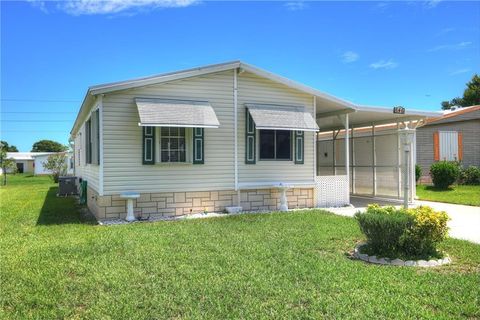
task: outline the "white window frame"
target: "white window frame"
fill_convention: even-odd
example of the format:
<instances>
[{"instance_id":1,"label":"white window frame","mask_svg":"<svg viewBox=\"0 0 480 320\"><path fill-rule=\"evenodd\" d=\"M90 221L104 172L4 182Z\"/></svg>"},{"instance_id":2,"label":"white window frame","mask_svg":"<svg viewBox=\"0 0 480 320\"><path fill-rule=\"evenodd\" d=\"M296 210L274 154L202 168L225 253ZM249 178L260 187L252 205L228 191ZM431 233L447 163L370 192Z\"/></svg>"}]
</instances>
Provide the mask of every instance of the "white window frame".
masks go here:
<instances>
[{"instance_id":1,"label":"white window frame","mask_svg":"<svg viewBox=\"0 0 480 320\"><path fill-rule=\"evenodd\" d=\"M161 127L155 127L156 149L155 153L156 157L155 163L158 164L169 165L173 165L192 164L193 154L193 145L192 147L193 132L192 128L185 127L185 161L181 162L162 162L161 157Z\"/></svg>"}]
</instances>

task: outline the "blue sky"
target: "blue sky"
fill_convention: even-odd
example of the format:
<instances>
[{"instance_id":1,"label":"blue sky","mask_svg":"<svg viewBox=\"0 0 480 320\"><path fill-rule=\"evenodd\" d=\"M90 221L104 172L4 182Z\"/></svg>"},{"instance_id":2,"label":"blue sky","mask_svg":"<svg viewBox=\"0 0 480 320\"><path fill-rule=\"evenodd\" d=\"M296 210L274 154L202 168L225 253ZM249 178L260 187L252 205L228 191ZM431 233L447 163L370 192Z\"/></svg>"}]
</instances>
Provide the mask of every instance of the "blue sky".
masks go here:
<instances>
[{"instance_id":1,"label":"blue sky","mask_svg":"<svg viewBox=\"0 0 480 320\"><path fill-rule=\"evenodd\" d=\"M474 73L480 73L480 3L439 1L413 2L199 2L192 0L120 0L116 2L94 2L90 0L56 2L33 1L26 2L1 2L1 139L15 145L22 151L30 151L32 144L39 139L52 139L67 144L70 130L88 85L131 78L238 59L279 74L356 103L380 106L402 105L412 109L439 110L441 101L461 95L466 83Z\"/></svg>"}]
</instances>

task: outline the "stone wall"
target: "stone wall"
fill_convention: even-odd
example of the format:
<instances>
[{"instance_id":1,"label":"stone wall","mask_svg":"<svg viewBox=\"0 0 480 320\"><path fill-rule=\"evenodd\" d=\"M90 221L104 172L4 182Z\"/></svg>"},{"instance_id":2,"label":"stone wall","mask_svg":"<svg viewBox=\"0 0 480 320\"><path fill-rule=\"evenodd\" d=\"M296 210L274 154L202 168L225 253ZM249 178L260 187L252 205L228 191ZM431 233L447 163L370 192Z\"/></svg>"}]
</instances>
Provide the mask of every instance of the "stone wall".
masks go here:
<instances>
[{"instance_id":1,"label":"stone wall","mask_svg":"<svg viewBox=\"0 0 480 320\"><path fill-rule=\"evenodd\" d=\"M139 199L134 200L134 211L136 216L142 215L144 218L150 215L163 216L171 216L202 212L206 210L209 212L223 212L227 206L237 206L237 192L232 190L224 190L222 191L182 192L150 193L142 193ZM90 210L99 220L115 218L124 218L126 215L126 200L122 199L119 195L103 196L99 196L93 189L88 188L87 193L87 204ZM278 210L280 203L280 194L277 189L257 189L255 190L245 190L241 192L241 205L245 211ZM287 197L289 208L309 208L314 206L313 193L313 188L295 188L287 191Z\"/></svg>"}]
</instances>

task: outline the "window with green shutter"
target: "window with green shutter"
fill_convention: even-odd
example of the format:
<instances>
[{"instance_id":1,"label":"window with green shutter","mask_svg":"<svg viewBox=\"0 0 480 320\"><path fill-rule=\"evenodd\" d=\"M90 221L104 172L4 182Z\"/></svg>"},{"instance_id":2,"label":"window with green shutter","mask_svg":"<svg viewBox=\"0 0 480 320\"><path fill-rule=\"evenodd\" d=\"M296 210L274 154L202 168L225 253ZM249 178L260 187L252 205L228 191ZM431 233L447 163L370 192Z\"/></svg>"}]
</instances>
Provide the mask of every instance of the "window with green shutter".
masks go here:
<instances>
[{"instance_id":1,"label":"window with green shutter","mask_svg":"<svg viewBox=\"0 0 480 320\"><path fill-rule=\"evenodd\" d=\"M303 164L304 162L304 132L302 131L295 131L295 164Z\"/></svg>"},{"instance_id":2,"label":"window with green shutter","mask_svg":"<svg viewBox=\"0 0 480 320\"><path fill-rule=\"evenodd\" d=\"M91 119L89 119L89 120L85 122L85 145L86 153L85 151L86 161L84 161L88 164L91 164L92 162L92 130Z\"/></svg>"},{"instance_id":3,"label":"window with green shutter","mask_svg":"<svg viewBox=\"0 0 480 320\"><path fill-rule=\"evenodd\" d=\"M143 131L143 148L142 152L143 164L154 164L155 162L155 127L150 127L144 126L146 127L142 127Z\"/></svg>"},{"instance_id":4,"label":"window with green shutter","mask_svg":"<svg viewBox=\"0 0 480 320\"><path fill-rule=\"evenodd\" d=\"M256 142L255 144L256 136L256 131L255 124L247 108L246 113L246 125L245 134L246 138L245 143L245 163L248 164L255 164L256 162Z\"/></svg>"},{"instance_id":5,"label":"window with green shutter","mask_svg":"<svg viewBox=\"0 0 480 320\"><path fill-rule=\"evenodd\" d=\"M193 128L193 164L204 164L204 128Z\"/></svg>"}]
</instances>

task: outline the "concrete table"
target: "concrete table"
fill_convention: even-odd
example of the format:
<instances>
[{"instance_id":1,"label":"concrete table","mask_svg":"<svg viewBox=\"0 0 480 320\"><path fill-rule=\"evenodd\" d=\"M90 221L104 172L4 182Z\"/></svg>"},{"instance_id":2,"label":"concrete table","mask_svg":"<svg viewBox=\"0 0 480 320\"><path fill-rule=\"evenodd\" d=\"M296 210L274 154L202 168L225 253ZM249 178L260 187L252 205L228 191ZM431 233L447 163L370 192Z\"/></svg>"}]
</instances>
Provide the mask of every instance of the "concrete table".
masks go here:
<instances>
[{"instance_id":1,"label":"concrete table","mask_svg":"<svg viewBox=\"0 0 480 320\"><path fill-rule=\"evenodd\" d=\"M131 222L136 220L135 215L134 217L133 203L133 199L136 199L140 197L140 194L135 192L124 192L120 194L120 197L126 199L127 201L127 215L125 219L127 221Z\"/></svg>"}]
</instances>

